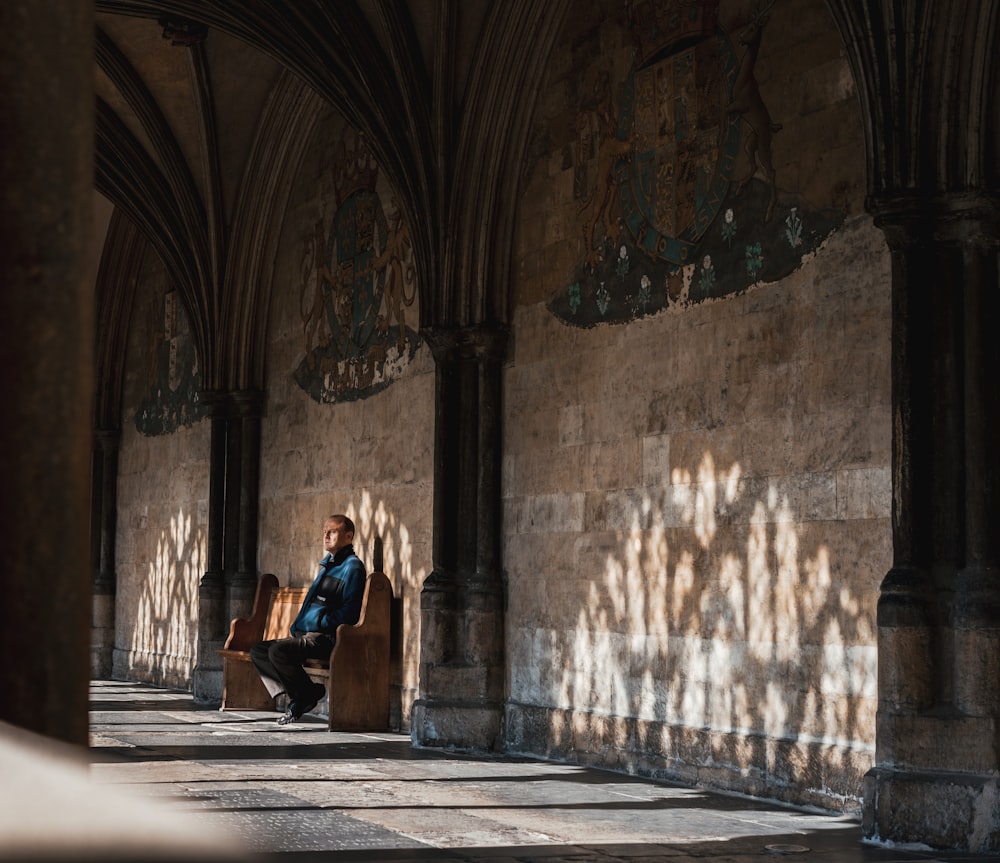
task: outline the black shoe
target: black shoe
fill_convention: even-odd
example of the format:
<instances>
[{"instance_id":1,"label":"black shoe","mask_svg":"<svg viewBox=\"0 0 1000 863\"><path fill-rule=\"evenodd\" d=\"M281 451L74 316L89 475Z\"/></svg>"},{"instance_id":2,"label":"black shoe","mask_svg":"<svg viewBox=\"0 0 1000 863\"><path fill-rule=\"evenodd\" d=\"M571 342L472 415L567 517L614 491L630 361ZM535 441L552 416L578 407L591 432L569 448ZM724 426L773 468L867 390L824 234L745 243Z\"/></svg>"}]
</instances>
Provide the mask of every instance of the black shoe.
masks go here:
<instances>
[{"instance_id":1,"label":"black shoe","mask_svg":"<svg viewBox=\"0 0 1000 863\"><path fill-rule=\"evenodd\" d=\"M295 700L291 701L283 715L277 719L277 724L283 726L299 719L306 713L313 710L326 693L325 687L321 684L313 684L309 693L302 702Z\"/></svg>"},{"instance_id":2,"label":"black shoe","mask_svg":"<svg viewBox=\"0 0 1000 863\"><path fill-rule=\"evenodd\" d=\"M309 693L305 698L303 702L304 705L301 710L299 716L314 709L322 699L326 692L325 688L321 683L312 684L312 688Z\"/></svg>"}]
</instances>

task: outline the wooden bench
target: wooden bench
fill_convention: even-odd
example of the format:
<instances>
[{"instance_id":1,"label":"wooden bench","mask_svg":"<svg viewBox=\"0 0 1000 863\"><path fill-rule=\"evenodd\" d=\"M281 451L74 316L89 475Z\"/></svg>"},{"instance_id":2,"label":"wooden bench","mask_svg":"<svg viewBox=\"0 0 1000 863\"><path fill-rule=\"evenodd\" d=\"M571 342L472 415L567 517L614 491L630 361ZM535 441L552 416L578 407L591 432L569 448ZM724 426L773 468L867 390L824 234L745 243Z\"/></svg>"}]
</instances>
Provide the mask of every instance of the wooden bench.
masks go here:
<instances>
[{"instance_id":1,"label":"wooden bench","mask_svg":"<svg viewBox=\"0 0 1000 863\"><path fill-rule=\"evenodd\" d=\"M335 647L328 663L312 659L304 666L311 679L327 687L328 725L330 731L380 731L389 729L390 665L390 634L393 593L390 581L383 572L372 572L367 577L359 620L356 624L342 624L337 628ZM259 580L251 617L232 619L229 637L219 652L223 659L223 693L222 710L272 710L276 706L250 659L249 648L258 641L285 637L309 588L280 587L274 574L263 574Z\"/></svg>"}]
</instances>

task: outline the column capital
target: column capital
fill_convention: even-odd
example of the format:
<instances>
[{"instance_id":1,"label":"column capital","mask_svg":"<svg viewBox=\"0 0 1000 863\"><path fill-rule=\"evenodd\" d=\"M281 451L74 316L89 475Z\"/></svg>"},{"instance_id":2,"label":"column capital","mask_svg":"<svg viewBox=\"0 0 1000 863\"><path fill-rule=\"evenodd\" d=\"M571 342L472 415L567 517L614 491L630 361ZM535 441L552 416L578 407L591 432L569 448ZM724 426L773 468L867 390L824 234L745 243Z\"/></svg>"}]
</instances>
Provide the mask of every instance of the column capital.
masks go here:
<instances>
[{"instance_id":1,"label":"column capital","mask_svg":"<svg viewBox=\"0 0 1000 863\"><path fill-rule=\"evenodd\" d=\"M93 431L93 438L95 446L105 452L114 450L119 447L121 438L121 428L95 428Z\"/></svg>"},{"instance_id":2,"label":"column capital","mask_svg":"<svg viewBox=\"0 0 1000 863\"><path fill-rule=\"evenodd\" d=\"M985 247L1000 246L1000 194L982 191L966 191L950 193L924 193L918 190L903 191L869 196L866 200L866 208L873 216L875 225L884 232L891 248L900 249L910 245L931 241L951 245L973 245Z\"/></svg>"},{"instance_id":3,"label":"column capital","mask_svg":"<svg viewBox=\"0 0 1000 863\"><path fill-rule=\"evenodd\" d=\"M233 391L230 395L235 414L241 418L256 417L260 417L262 413L264 400L262 391L254 389L244 390Z\"/></svg>"},{"instance_id":4,"label":"column capital","mask_svg":"<svg viewBox=\"0 0 1000 863\"><path fill-rule=\"evenodd\" d=\"M162 15L158 20L159 25L163 28L161 37L175 47L191 47L203 44L209 28L203 23L175 15Z\"/></svg>"},{"instance_id":5,"label":"column capital","mask_svg":"<svg viewBox=\"0 0 1000 863\"><path fill-rule=\"evenodd\" d=\"M509 332L506 327L494 324L481 324L469 326L431 326L421 329L421 335L428 344L437 363L464 358L469 359L491 359L502 360L505 355Z\"/></svg>"},{"instance_id":6,"label":"column capital","mask_svg":"<svg viewBox=\"0 0 1000 863\"><path fill-rule=\"evenodd\" d=\"M202 390L199 394L200 401L209 408L213 417L218 418L237 418L258 417L262 415L264 398L262 391L254 389L246 390Z\"/></svg>"}]
</instances>

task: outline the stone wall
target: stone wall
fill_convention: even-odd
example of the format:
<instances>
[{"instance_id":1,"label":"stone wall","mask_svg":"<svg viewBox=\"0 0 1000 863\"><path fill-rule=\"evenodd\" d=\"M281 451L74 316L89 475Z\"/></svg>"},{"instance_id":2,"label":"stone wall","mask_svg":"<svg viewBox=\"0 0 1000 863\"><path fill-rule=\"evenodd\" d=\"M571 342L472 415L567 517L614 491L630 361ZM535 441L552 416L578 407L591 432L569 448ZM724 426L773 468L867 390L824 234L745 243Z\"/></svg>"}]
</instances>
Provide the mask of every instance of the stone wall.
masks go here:
<instances>
[{"instance_id":1,"label":"stone wall","mask_svg":"<svg viewBox=\"0 0 1000 863\"><path fill-rule=\"evenodd\" d=\"M359 195L359 178L344 176L345 152L358 143L335 115L326 112L319 120L292 191L276 261L270 313L266 399L262 428L260 571L275 573L283 584L309 584L323 553L322 525L327 515L344 512L356 522L355 549L371 570L380 554L397 598L399 615L394 640L393 721L405 727L416 692L419 649L419 590L431 566L434 373L430 352L416 337L417 309L410 286L384 281L400 274L377 271L374 285L354 285L353 336L337 342L342 319L327 314L344 288L335 271L363 272L370 262L340 251L352 243L342 235L346 213L363 223L363 217L350 212L351 194ZM387 221L375 220L374 247L384 250L393 236L393 202L381 178L370 177ZM374 323L360 306L359 293L374 294ZM358 333L370 339L360 349Z\"/></svg>"},{"instance_id":2,"label":"stone wall","mask_svg":"<svg viewBox=\"0 0 1000 863\"><path fill-rule=\"evenodd\" d=\"M148 251L140 280L129 338L119 468L116 556L115 641L111 672L116 679L140 680L170 686L189 687L196 658L198 626L198 584L206 568L208 487L209 421L195 418L200 411L190 398L197 386L183 308L169 290L168 280L154 252Z\"/></svg>"},{"instance_id":3,"label":"stone wall","mask_svg":"<svg viewBox=\"0 0 1000 863\"><path fill-rule=\"evenodd\" d=\"M850 75L821 2L775 4L765 28L755 71L759 93L777 125L768 162L775 170L773 212L769 215L766 170L737 192L747 168L747 124L739 127L739 147L681 151L696 136L672 114L655 150L640 111L628 118L629 81L640 79L643 58L674 84L705 58L688 44L731 38L704 56L743 62L749 4L722 4L717 25L670 46L647 45L616 3L570 20L557 52L535 127L535 160L522 206L519 297L504 393L505 564L509 580L507 745L514 751L570 759L838 809L858 806L863 775L873 762L877 699L875 617L878 584L891 563L890 490L889 262L883 239L862 211L864 152ZM718 131L712 65L681 108L699 116L701 137ZM703 159L686 212L680 182L667 188L664 170ZM650 193L643 234L632 232L629 207L641 205ZM709 212L706 190L722 173L725 194ZM643 162L654 165L649 189L635 180ZM642 249L653 230L663 235Z\"/></svg>"},{"instance_id":4,"label":"stone wall","mask_svg":"<svg viewBox=\"0 0 1000 863\"><path fill-rule=\"evenodd\" d=\"M334 113L320 117L290 197L273 273L262 440L258 571L276 573L283 584L308 584L323 553L321 528L326 515L343 511L357 522L356 549L370 570L379 562L392 581L397 598L394 640L393 722L405 727L417 688L420 586L430 568L434 393L433 359L417 335L418 311L405 228L373 160L356 173L359 141ZM196 656L199 581L206 569L210 423L201 404L198 365L183 306L154 254L150 252L141 277L130 332L120 460L114 677L189 687ZM347 271L354 281L339 279Z\"/></svg>"},{"instance_id":5,"label":"stone wall","mask_svg":"<svg viewBox=\"0 0 1000 863\"><path fill-rule=\"evenodd\" d=\"M574 10L557 45L535 124L520 216L515 310L504 381L503 474L508 694L504 743L512 751L564 758L835 808L856 807L873 754L876 701L875 607L878 584L890 564L889 262L883 239L863 213L864 163L856 96L836 32L820 0L785 0L754 25L751 3L700 4L718 17L653 20L664 4L604 2ZM344 511L357 522L356 549L371 569L380 558L400 600L395 642L394 721L406 728L418 687L420 587L431 567L435 363L418 336L407 233L387 184L355 135L329 110L318 118L290 196L271 276L260 485L259 571L274 572L284 584L308 584L322 551L320 528L326 515ZM197 403L197 368L178 306L160 266L149 260L132 324L120 463L115 676L188 686L196 642L198 581L205 567L209 429ZM764 115L771 134L749 134Z\"/></svg>"}]
</instances>

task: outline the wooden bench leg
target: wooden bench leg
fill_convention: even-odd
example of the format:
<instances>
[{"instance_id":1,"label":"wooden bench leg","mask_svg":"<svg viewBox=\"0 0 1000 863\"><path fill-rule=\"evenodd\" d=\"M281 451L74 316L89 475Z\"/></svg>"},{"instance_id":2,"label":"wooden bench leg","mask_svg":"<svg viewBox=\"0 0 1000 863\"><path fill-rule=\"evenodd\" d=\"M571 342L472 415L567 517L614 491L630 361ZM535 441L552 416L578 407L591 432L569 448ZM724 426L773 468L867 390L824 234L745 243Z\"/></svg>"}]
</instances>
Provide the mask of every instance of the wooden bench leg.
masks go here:
<instances>
[{"instance_id":1,"label":"wooden bench leg","mask_svg":"<svg viewBox=\"0 0 1000 863\"><path fill-rule=\"evenodd\" d=\"M274 710L274 700L267 691L251 661L237 661L225 659L223 665L223 693L222 710Z\"/></svg>"}]
</instances>

